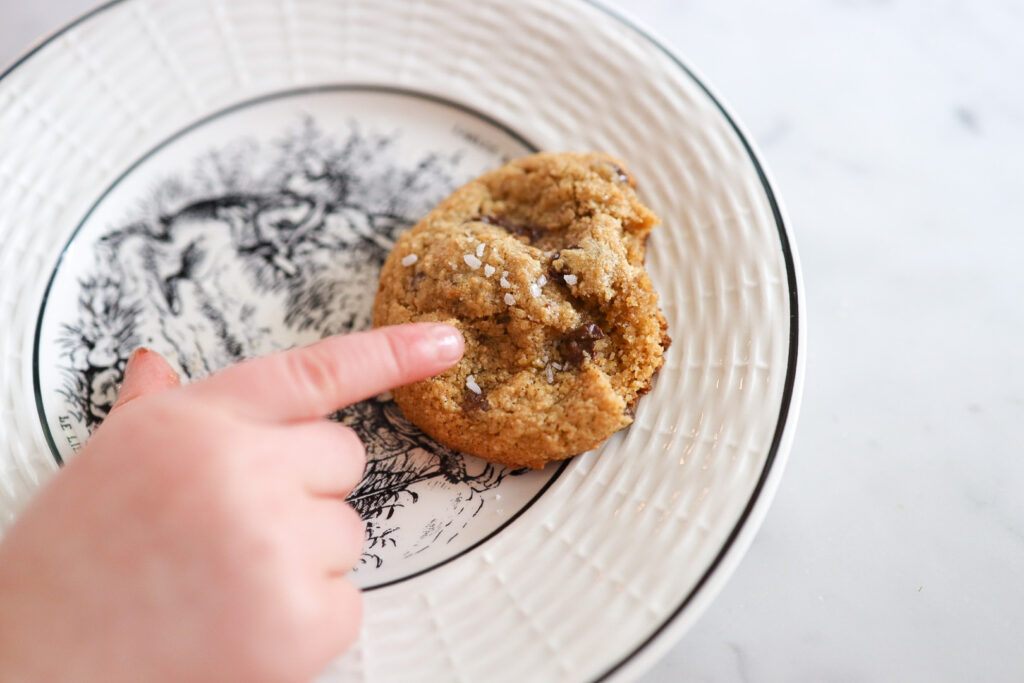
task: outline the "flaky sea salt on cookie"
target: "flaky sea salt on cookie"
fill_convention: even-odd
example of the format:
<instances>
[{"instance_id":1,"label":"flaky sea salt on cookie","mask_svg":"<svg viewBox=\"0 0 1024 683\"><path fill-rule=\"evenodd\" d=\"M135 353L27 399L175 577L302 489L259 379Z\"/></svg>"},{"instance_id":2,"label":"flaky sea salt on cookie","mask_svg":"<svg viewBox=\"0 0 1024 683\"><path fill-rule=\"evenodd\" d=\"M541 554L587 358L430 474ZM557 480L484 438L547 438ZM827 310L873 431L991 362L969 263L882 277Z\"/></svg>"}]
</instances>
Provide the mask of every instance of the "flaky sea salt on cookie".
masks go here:
<instances>
[{"instance_id":1,"label":"flaky sea salt on cookie","mask_svg":"<svg viewBox=\"0 0 1024 683\"><path fill-rule=\"evenodd\" d=\"M446 322L458 327L466 339L466 353L457 365L437 377L394 390L394 398L407 417L431 437L455 449L510 466L538 467L599 446L612 434L630 424L638 398L648 391L670 341L654 289L644 268L646 240L659 219L636 199L634 180L621 161L603 154L542 153L516 160L460 187L400 239L384 265L374 306L374 326L423 321Z\"/></svg>"}]
</instances>

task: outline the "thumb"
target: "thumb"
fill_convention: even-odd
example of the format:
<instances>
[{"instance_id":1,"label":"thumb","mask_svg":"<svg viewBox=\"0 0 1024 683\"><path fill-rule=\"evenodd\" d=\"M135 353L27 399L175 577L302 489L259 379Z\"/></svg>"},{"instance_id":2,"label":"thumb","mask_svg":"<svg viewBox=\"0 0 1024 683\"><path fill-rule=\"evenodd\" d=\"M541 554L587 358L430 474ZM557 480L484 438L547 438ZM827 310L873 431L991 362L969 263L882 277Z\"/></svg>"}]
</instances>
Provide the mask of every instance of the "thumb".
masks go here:
<instances>
[{"instance_id":1,"label":"thumb","mask_svg":"<svg viewBox=\"0 0 1024 683\"><path fill-rule=\"evenodd\" d=\"M112 409L116 410L131 401L142 396L179 386L180 382L178 374L159 353L145 348L139 348L129 357L125 370L124 377L117 400Z\"/></svg>"}]
</instances>

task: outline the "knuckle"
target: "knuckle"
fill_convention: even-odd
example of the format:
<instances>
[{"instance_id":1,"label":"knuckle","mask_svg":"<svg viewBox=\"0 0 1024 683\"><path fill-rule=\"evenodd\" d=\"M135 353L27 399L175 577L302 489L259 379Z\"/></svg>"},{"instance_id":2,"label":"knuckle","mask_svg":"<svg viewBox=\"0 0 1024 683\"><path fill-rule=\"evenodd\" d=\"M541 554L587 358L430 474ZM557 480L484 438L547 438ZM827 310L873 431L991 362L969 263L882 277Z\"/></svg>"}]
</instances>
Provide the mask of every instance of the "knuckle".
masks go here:
<instances>
[{"instance_id":1,"label":"knuckle","mask_svg":"<svg viewBox=\"0 0 1024 683\"><path fill-rule=\"evenodd\" d=\"M342 446L345 450L349 451L365 459L366 451L365 445L354 429L345 425L340 425L339 427Z\"/></svg>"},{"instance_id":2,"label":"knuckle","mask_svg":"<svg viewBox=\"0 0 1024 683\"><path fill-rule=\"evenodd\" d=\"M334 622L332 633L333 644L336 650L345 650L357 639L363 618L363 600L361 592L350 580L337 578L338 584L332 611Z\"/></svg>"},{"instance_id":3,"label":"knuckle","mask_svg":"<svg viewBox=\"0 0 1024 683\"><path fill-rule=\"evenodd\" d=\"M405 359L406 355L403 347L400 343L397 335L392 329L388 329L384 335L386 342L384 356L382 360L382 369L384 369L393 377L403 376L407 363Z\"/></svg>"},{"instance_id":4,"label":"knuckle","mask_svg":"<svg viewBox=\"0 0 1024 683\"><path fill-rule=\"evenodd\" d=\"M362 607L363 600L361 591L347 578L342 578L338 580L339 582L339 601L341 605L348 613L352 615L357 623L361 621Z\"/></svg>"},{"instance_id":5,"label":"knuckle","mask_svg":"<svg viewBox=\"0 0 1024 683\"><path fill-rule=\"evenodd\" d=\"M306 395L318 397L331 397L339 394L341 381L338 375L337 366L327 354L315 345L306 348L303 353L295 354L286 354L284 357L289 365L288 374L304 391ZM325 407L325 413L331 409Z\"/></svg>"},{"instance_id":6,"label":"knuckle","mask_svg":"<svg viewBox=\"0 0 1024 683\"><path fill-rule=\"evenodd\" d=\"M338 459L338 463L343 463L345 474L344 480L347 488L354 487L361 479L365 471L367 456L366 447L356 432L348 426L331 423L331 427L336 431L336 437L338 444L338 453L344 457Z\"/></svg>"},{"instance_id":7,"label":"knuckle","mask_svg":"<svg viewBox=\"0 0 1024 683\"><path fill-rule=\"evenodd\" d=\"M366 524L357 511L351 506L346 504L347 513L345 517L344 523L348 530L347 533L346 543L348 551L345 564L345 570L349 570L357 566L364 553L366 538Z\"/></svg>"},{"instance_id":8,"label":"knuckle","mask_svg":"<svg viewBox=\"0 0 1024 683\"><path fill-rule=\"evenodd\" d=\"M345 522L349 528L355 544L358 546L359 555L362 555L362 549L365 538L366 524L357 510L351 504L343 503Z\"/></svg>"},{"instance_id":9,"label":"knuckle","mask_svg":"<svg viewBox=\"0 0 1024 683\"><path fill-rule=\"evenodd\" d=\"M366 538L366 524L358 513L351 505L339 500L333 503L331 512L323 518L333 546L329 569L335 573L346 573L358 565L363 555Z\"/></svg>"}]
</instances>

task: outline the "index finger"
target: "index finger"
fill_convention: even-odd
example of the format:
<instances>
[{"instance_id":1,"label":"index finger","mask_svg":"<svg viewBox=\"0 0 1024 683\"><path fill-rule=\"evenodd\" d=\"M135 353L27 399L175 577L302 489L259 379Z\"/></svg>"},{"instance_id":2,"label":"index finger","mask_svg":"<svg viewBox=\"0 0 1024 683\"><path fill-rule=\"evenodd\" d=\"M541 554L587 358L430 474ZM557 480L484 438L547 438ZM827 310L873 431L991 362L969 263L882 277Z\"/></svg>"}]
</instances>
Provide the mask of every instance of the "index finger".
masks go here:
<instances>
[{"instance_id":1,"label":"index finger","mask_svg":"<svg viewBox=\"0 0 1024 683\"><path fill-rule=\"evenodd\" d=\"M390 389L424 379L445 370L461 358L464 348L462 336L457 329L449 325L433 323L414 323L376 329L371 331L329 337L308 346L277 353L243 362L219 372L186 388L191 393L236 405L240 411L254 418L285 421L320 418L358 401L371 397Z\"/></svg>"}]
</instances>

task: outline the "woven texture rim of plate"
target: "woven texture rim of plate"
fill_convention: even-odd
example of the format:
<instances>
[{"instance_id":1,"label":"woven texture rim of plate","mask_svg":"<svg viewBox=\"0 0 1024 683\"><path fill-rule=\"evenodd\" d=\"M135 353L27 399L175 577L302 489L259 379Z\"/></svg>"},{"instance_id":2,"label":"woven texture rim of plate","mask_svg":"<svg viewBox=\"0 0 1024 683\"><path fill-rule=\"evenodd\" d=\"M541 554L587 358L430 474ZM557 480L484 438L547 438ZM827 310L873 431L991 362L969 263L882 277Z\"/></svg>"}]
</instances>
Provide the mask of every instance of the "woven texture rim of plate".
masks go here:
<instances>
[{"instance_id":1,"label":"woven texture rim of plate","mask_svg":"<svg viewBox=\"0 0 1024 683\"><path fill-rule=\"evenodd\" d=\"M675 340L653 391L642 401L635 424L598 451L578 457L544 497L509 528L471 553L420 577L367 595L365 625L358 646L326 671L322 680L583 680L612 674L630 676L693 621L749 543L777 482L792 431L802 372L797 314L799 273L774 198L755 156L716 100L668 51L606 9L580 0L501 2L371 0L122 0L105 6L50 40L0 79L0 310L8 325L0 339L0 514L7 524L34 490L57 469L39 429L31 373L33 334L43 291L64 243L89 207L125 168L162 141L210 112L271 92L325 84L391 85L438 96L487 113L547 150L602 150L627 158L645 200L666 222L651 239L648 263Z\"/></svg>"}]
</instances>

